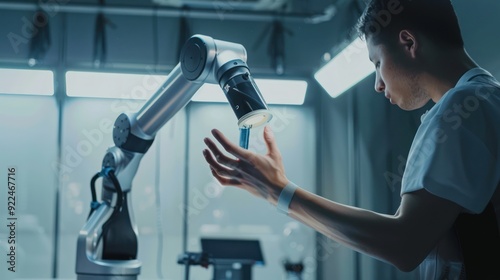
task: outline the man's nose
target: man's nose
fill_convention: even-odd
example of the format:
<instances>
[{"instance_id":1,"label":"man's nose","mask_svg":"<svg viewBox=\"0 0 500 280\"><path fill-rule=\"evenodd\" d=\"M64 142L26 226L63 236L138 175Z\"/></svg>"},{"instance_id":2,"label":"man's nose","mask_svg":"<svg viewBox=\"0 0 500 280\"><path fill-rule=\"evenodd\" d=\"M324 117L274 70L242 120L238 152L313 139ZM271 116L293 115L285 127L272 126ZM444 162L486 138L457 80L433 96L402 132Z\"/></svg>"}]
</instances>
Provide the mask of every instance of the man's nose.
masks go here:
<instances>
[{"instance_id":1,"label":"man's nose","mask_svg":"<svg viewBox=\"0 0 500 280\"><path fill-rule=\"evenodd\" d=\"M375 82L375 91L379 92L380 93L384 92L385 90L385 84L382 80L382 79L379 78L377 74L377 76Z\"/></svg>"}]
</instances>

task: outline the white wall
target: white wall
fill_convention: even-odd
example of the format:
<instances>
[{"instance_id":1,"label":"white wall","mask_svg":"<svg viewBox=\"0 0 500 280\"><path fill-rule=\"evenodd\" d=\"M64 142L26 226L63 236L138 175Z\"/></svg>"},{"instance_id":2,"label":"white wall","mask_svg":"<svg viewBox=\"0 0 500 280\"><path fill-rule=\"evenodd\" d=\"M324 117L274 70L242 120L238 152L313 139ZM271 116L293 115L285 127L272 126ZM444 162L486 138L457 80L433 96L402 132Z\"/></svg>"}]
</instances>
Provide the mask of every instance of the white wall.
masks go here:
<instances>
[{"instance_id":1,"label":"white wall","mask_svg":"<svg viewBox=\"0 0 500 280\"><path fill-rule=\"evenodd\" d=\"M58 110L54 97L0 95L0 127L4 132L1 138L0 175L3 182L7 181L7 167L15 166L17 178L17 265L15 273L8 272L5 261L0 266L0 279L27 278L51 278L54 261L54 227L57 205L59 221L56 277L67 279L75 279L76 243L78 233L85 222L89 211L90 195L90 178L101 169L101 162L107 148L112 145L111 129L115 119L121 112L136 111L143 101L67 97L62 108L61 159L57 160ZM133 213L139 230L139 258L143 263L140 279L182 279L185 268L177 263L177 256L183 252L183 200L187 177L190 213L188 251L199 251L199 238L203 236L254 238L260 240L265 260L265 266L254 268L255 279L281 279L285 275L281 263L284 256L283 228L291 219L279 213L267 203L237 189L226 188L215 196L210 196L209 188L217 186L210 174L201 153L204 144L202 140L213 127L221 129L234 141L238 141L237 121L228 104L192 103L173 118L159 133L153 145L143 159L133 183L132 194ZM290 179L307 189L315 191L315 130L313 109L300 106L271 106L275 116L270 124L274 129ZM307 265L305 279L315 279L315 233L309 229L304 229L307 241L305 254ZM262 127L251 131L250 149L260 153L266 152L262 140ZM192 267L192 279L211 279L213 268ZM0 228L2 254L6 256L7 227ZM2 222L7 223L4 209L8 209L6 196L1 194ZM199 193L208 194L205 205L199 205ZM56 203L56 191L59 187L59 204ZM101 180L97 180L99 197Z\"/></svg>"},{"instance_id":2,"label":"white wall","mask_svg":"<svg viewBox=\"0 0 500 280\"><path fill-rule=\"evenodd\" d=\"M48 97L14 96L0 95L0 222L0 264L0 279L10 279L14 277L51 277L54 239L55 201L55 196L57 185L56 174L49 164L55 161L57 156L57 108L54 98ZM15 167L15 193L8 194L8 171L9 167ZM15 246L15 273L9 272L7 261L11 246ZM14 197L15 203L14 215L7 215L8 196ZM15 228L12 234L8 226L11 221L15 222ZM9 216L18 220L8 220Z\"/></svg>"}]
</instances>

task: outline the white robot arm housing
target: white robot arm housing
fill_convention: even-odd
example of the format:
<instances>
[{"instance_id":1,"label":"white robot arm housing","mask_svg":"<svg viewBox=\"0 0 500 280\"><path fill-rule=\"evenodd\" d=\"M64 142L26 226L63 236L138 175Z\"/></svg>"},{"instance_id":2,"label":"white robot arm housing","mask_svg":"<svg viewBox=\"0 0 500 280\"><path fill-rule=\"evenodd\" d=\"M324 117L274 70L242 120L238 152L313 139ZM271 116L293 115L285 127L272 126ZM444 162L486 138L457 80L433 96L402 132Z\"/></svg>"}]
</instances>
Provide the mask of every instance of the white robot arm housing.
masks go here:
<instances>
[{"instance_id":1,"label":"white robot arm housing","mask_svg":"<svg viewBox=\"0 0 500 280\"><path fill-rule=\"evenodd\" d=\"M80 231L77 243L76 273L79 280L92 279L125 279L135 280L140 273L141 263L137 258L137 230L132 213L129 199L132 181L137 171L141 159L152 144L156 134L176 113L186 105L201 86L205 83L219 84L238 120L238 128L246 130L266 123L271 120L272 115L254 81L246 63L247 56L245 48L239 44L214 39L204 35L193 35L185 44L181 51L180 61L169 74L165 82L136 114L120 114L115 122L113 133L114 146L109 148L102 162L102 169L91 179L92 200L90 213L86 223ZM99 177L103 177L103 186L101 196L101 203L97 201L94 184Z\"/></svg>"}]
</instances>

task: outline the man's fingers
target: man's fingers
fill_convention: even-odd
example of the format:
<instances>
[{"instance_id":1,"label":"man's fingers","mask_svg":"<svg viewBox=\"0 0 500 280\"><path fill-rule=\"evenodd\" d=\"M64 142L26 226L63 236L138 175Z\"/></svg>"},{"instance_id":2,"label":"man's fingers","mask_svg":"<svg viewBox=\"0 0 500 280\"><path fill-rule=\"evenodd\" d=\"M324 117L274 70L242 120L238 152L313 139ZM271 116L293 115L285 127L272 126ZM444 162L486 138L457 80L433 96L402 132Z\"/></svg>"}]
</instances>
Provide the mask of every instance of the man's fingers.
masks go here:
<instances>
[{"instance_id":1,"label":"man's fingers","mask_svg":"<svg viewBox=\"0 0 500 280\"><path fill-rule=\"evenodd\" d=\"M237 160L229 158L221 152L214 142L208 138L205 138L204 141L207 146L211 151L215 157L216 161L229 167L234 168L237 166Z\"/></svg>"},{"instance_id":2,"label":"man's fingers","mask_svg":"<svg viewBox=\"0 0 500 280\"><path fill-rule=\"evenodd\" d=\"M264 129L264 135L263 135L268 151L269 154L273 156L276 156L281 157L281 154L275 140L274 134L270 126L266 126Z\"/></svg>"},{"instance_id":3,"label":"man's fingers","mask_svg":"<svg viewBox=\"0 0 500 280\"><path fill-rule=\"evenodd\" d=\"M234 186L239 186L240 184L240 182L236 179L235 179L224 177L220 175L212 168L211 167L211 171L212 175L220 184L225 186L229 185Z\"/></svg>"},{"instance_id":4,"label":"man's fingers","mask_svg":"<svg viewBox=\"0 0 500 280\"><path fill-rule=\"evenodd\" d=\"M251 156L251 152L231 142L223 133L216 129L213 129L212 132L213 136L217 139L218 142L220 142L224 149L229 153L240 159L247 161L248 161Z\"/></svg>"},{"instance_id":5,"label":"man's fingers","mask_svg":"<svg viewBox=\"0 0 500 280\"><path fill-rule=\"evenodd\" d=\"M205 149L204 148L203 153L205 159L209 164L212 169L216 171L220 175L233 177L236 175L236 171L232 169L227 168L221 165L212 155L209 150Z\"/></svg>"}]
</instances>

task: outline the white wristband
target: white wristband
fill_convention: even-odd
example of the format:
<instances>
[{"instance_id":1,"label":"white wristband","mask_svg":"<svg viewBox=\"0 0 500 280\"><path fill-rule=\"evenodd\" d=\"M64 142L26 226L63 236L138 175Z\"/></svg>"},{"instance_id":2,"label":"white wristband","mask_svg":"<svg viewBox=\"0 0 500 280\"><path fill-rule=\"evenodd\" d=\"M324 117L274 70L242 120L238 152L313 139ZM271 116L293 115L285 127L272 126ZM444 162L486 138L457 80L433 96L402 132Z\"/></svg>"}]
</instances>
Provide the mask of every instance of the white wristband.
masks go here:
<instances>
[{"instance_id":1,"label":"white wristband","mask_svg":"<svg viewBox=\"0 0 500 280\"><path fill-rule=\"evenodd\" d=\"M277 210L282 213L288 215L289 210L289 206L293 196L298 186L294 184L295 183L289 181L289 183L284 187L279 196L277 203Z\"/></svg>"}]
</instances>

